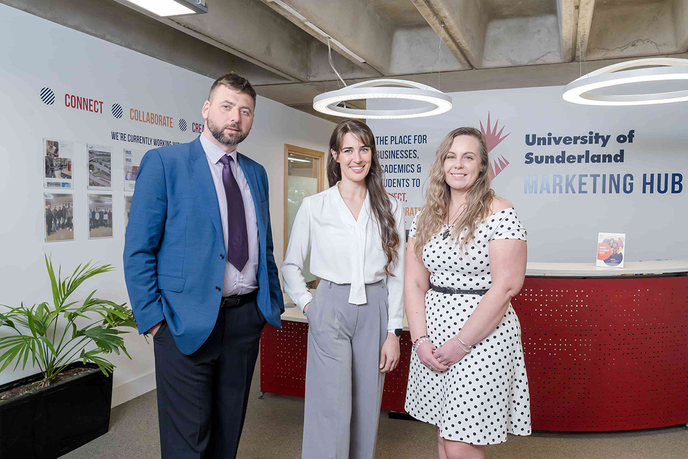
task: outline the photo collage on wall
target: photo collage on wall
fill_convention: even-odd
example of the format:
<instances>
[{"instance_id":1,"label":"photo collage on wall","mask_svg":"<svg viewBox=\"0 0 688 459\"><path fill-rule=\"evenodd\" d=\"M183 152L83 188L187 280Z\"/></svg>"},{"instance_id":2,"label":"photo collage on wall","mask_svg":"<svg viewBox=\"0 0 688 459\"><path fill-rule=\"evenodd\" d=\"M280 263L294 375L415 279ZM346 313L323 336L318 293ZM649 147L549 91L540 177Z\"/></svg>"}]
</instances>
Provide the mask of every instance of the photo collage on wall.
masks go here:
<instances>
[{"instance_id":1,"label":"photo collage on wall","mask_svg":"<svg viewBox=\"0 0 688 459\"><path fill-rule=\"evenodd\" d=\"M50 137L42 140L43 173L44 236L45 242L74 241L74 178L72 174L75 157L74 152L74 143ZM88 239L112 238L117 227L113 213L112 149L106 145L86 144L85 156L88 174L87 188L89 192L87 195L88 209L78 211L87 213ZM123 148L124 229L128 223L133 193L140 163L145 151Z\"/></svg>"},{"instance_id":2,"label":"photo collage on wall","mask_svg":"<svg viewBox=\"0 0 688 459\"><path fill-rule=\"evenodd\" d=\"M44 192L43 199L44 225L45 242L74 240L73 215L73 197L71 193L64 193L73 189L73 143L53 138L43 138L41 146L43 160L42 165L43 187L49 190Z\"/></svg>"}]
</instances>

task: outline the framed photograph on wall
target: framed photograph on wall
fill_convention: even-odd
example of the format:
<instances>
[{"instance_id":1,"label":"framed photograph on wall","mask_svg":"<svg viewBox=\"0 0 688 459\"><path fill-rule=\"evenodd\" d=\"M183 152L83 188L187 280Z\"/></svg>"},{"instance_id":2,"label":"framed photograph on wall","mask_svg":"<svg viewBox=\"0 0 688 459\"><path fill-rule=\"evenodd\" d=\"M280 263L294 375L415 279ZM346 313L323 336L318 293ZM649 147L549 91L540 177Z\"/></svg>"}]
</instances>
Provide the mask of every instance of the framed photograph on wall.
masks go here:
<instances>
[{"instance_id":1,"label":"framed photograph on wall","mask_svg":"<svg viewBox=\"0 0 688 459\"><path fill-rule=\"evenodd\" d=\"M91 144L87 144L88 162L88 189L112 190L112 156L110 147L100 146Z\"/></svg>"},{"instance_id":2,"label":"framed photograph on wall","mask_svg":"<svg viewBox=\"0 0 688 459\"><path fill-rule=\"evenodd\" d=\"M73 143L71 142L58 140L54 138L44 138L42 142L42 150L44 158L43 165L43 179L45 188L51 188L73 189L72 167L73 157Z\"/></svg>"},{"instance_id":3,"label":"framed photograph on wall","mask_svg":"<svg viewBox=\"0 0 688 459\"><path fill-rule=\"evenodd\" d=\"M124 155L124 191L134 191L136 179L141 161L145 152L140 150L134 150L126 148L123 149Z\"/></svg>"},{"instance_id":4,"label":"framed photograph on wall","mask_svg":"<svg viewBox=\"0 0 688 459\"><path fill-rule=\"evenodd\" d=\"M108 238L113 236L112 194L88 194L88 201L89 207L88 211L89 239L102 238Z\"/></svg>"},{"instance_id":5,"label":"framed photograph on wall","mask_svg":"<svg viewBox=\"0 0 688 459\"><path fill-rule=\"evenodd\" d=\"M44 195L44 226L45 242L68 241L74 240L73 217L73 196L71 193L61 194L46 192Z\"/></svg>"}]
</instances>

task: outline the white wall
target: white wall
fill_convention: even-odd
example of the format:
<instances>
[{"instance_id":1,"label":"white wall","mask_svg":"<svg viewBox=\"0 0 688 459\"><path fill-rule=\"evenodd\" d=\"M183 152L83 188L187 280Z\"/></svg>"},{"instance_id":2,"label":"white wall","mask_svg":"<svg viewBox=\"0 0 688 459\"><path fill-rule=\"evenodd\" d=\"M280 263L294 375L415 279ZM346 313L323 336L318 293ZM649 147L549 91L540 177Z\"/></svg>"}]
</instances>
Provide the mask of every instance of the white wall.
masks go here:
<instances>
[{"instance_id":1,"label":"white wall","mask_svg":"<svg viewBox=\"0 0 688 459\"><path fill-rule=\"evenodd\" d=\"M598 232L627 233L626 260L688 259L685 231L688 215L684 210L688 202L688 132L685 128L686 103L629 107L596 107L571 104L562 99L563 87L546 87L451 93L454 108L444 115L410 120L368 122L377 138L387 138L389 145L378 143L378 151L395 150L416 150L418 159L382 159L382 165L421 165L421 173L387 173L386 179L415 179L422 187L388 186L390 192L406 193L405 205L410 208L423 206L422 185L427 177L439 143L453 129L461 126L486 127L489 113L492 129L498 121L497 132L506 137L490 153L491 163L504 159L509 164L493 180L492 185L496 192L513 203L528 232L529 261L548 262L595 262ZM617 154L624 148L624 161L619 163L527 164L527 155L560 155L563 149L567 155L585 154L586 148L593 154ZM607 145L526 145L525 136L532 133L539 137L588 135L589 131L611 136ZM658 193L656 183L653 192L643 192L643 174L653 174L681 174L682 188L679 193ZM592 174L633 175L633 190L629 193L601 193L601 180L594 191ZM551 186L555 175L570 179L575 187L557 194ZM537 175L539 192L544 175L550 183L550 192L533 193L525 186ZM633 142L618 143L617 135L626 135L634 130ZM666 91L672 89L663 84L653 88L646 86L638 89ZM399 144L398 139L411 134L411 144ZM421 135L427 136L427 143L417 141ZM581 173L586 186L578 187ZM413 216L408 216L406 224L410 227ZM397 144L391 144L392 136L396 136ZM376 100L368 105L377 109Z\"/></svg>"},{"instance_id":2,"label":"white wall","mask_svg":"<svg viewBox=\"0 0 688 459\"><path fill-rule=\"evenodd\" d=\"M0 106L0 280L0 304L17 305L22 301L31 304L50 300L51 294L42 255L48 254L68 272L87 260L113 264L115 271L90 281L78 290L76 297L82 299L94 288L99 296L119 302L128 302L122 270L124 193L122 148L145 150L153 147L111 139L111 130L181 142L192 141L197 135L191 131L191 122L202 123L201 108L213 80L3 5L0 5ZM279 266L283 257L284 143L325 151L333 124L259 96L252 132L238 150L264 165L269 175L271 197L270 202L276 259ZM45 243L41 143L45 136L74 142L73 176L74 217L75 241ZM110 146L113 152L113 198L114 238L88 240L86 143ZM134 360L115 356L112 360L117 366L113 404L119 404L154 387L152 346L134 332L126 337L126 345ZM174 129L129 120L130 107L174 117ZM66 108L64 102L65 93L103 100L103 114ZM57 97L53 105L45 105L38 95L44 86L51 88ZM0 384L36 371L28 369L11 373L8 369L0 375ZM118 120L110 113L115 102L124 108L124 116ZM177 123L183 117L189 128L183 133Z\"/></svg>"}]
</instances>

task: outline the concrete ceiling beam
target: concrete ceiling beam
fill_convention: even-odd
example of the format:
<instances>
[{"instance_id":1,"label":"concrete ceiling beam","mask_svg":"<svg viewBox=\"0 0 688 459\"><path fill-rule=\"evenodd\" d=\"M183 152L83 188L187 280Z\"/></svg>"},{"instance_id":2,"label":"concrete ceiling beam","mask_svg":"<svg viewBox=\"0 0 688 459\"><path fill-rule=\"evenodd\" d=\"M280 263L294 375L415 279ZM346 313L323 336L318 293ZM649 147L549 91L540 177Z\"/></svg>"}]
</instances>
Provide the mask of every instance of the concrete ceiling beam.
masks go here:
<instances>
[{"instance_id":1,"label":"concrete ceiling beam","mask_svg":"<svg viewBox=\"0 0 688 459\"><path fill-rule=\"evenodd\" d=\"M155 14L151 16L168 25L230 52L243 59L261 66L293 81L307 81L309 77L310 57L308 52L314 39L296 28L292 23L259 1L234 0L208 2L208 14L163 18L158 18Z\"/></svg>"},{"instance_id":2,"label":"concrete ceiling beam","mask_svg":"<svg viewBox=\"0 0 688 459\"><path fill-rule=\"evenodd\" d=\"M317 40L313 40L309 50L303 50L308 53L308 58L310 63L308 73L308 81L326 81L336 77L333 68L334 67L347 84L349 79L356 78L371 78L378 77L382 74L369 65L357 65L339 53L332 49L331 56L333 63L332 67L329 62L329 55L327 46Z\"/></svg>"},{"instance_id":3,"label":"concrete ceiling beam","mask_svg":"<svg viewBox=\"0 0 688 459\"><path fill-rule=\"evenodd\" d=\"M595 5L595 0L580 0L578 14L577 37L577 44L575 50L575 59L579 61L586 56L588 48L588 43L592 24Z\"/></svg>"},{"instance_id":4,"label":"concrete ceiling beam","mask_svg":"<svg viewBox=\"0 0 688 459\"><path fill-rule=\"evenodd\" d=\"M366 0L323 0L316 2L309 0L261 0L261 1L319 41L327 45L330 36L330 46L342 56L367 70L375 69L379 76L389 74L392 51L392 40L394 32L393 24L378 15Z\"/></svg>"},{"instance_id":5,"label":"concrete ceiling beam","mask_svg":"<svg viewBox=\"0 0 688 459\"><path fill-rule=\"evenodd\" d=\"M479 69L468 71L458 71L442 73L442 91L449 93L471 91L516 88L525 88L566 85L580 76L580 65L577 61L568 63L550 64L538 66L526 66L499 68ZM261 85L256 87L257 92L266 97L296 108L311 104L313 96L337 86L334 81L315 83L291 83L272 85ZM593 71L603 67L624 61L628 59L612 59L587 62L587 71ZM434 74L427 73L423 74L401 75L400 78L422 83L426 83ZM661 57L688 58L688 53L657 56ZM354 83L361 80L353 80Z\"/></svg>"},{"instance_id":6,"label":"concrete ceiling beam","mask_svg":"<svg viewBox=\"0 0 688 459\"><path fill-rule=\"evenodd\" d=\"M672 6L673 10L674 24L676 39L676 45L679 52L683 53L688 51L688 0L673 0L673 4Z\"/></svg>"},{"instance_id":7,"label":"concrete ceiling beam","mask_svg":"<svg viewBox=\"0 0 688 459\"><path fill-rule=\"evenodd\" d=\"M483 52L485 32L488 16L479 2L463 1L450 2L446 0L411 0L424 18L437 35L442 37L443 43L450 51L460 66L469 69L481 66Z\"/></svg>"},{"instance_id":8,"label":"concrete ceiling beam","mask_svg":"<svg viewBox=\"0 0 688 459\"><path fill-rule=\"evenodd\" d=\"M141 53L214 79L230 70L234 70L256 84L262 84L286 82L297 80L236 56L227 49L190 36L182 31L176 30L150 17L114 1L70 0L0 0L4 4L70 28Z\"/></svg>"},{"instance_id":9,"label":"concrete ceiling beam","mask_svg":"<svg viewBox=\"0 0 688 459\"><path fill-rule=\"evenodd\" d=\"M576 56L577 37L579 16L579 6L580 0L557 0L557 12L560 34L560 52L562 61L567 62L571 62Z\"/></svg>"},{"instance_id":10,"label":"concrete ceiling beam","mask_svg":"<svg viewBox=\"0 0 688 459\"><path fill-rule=\"evenodd\" d=\"M286 19L324 45L331 47L332 51L344 58L359 68L367 74L378 76L383 75L380 71L370 64L361 56L355 53L340 41L333 36L334 40L327 40L328 33L290 5L284 1L266 0L260 0ZM311 62L318 66L320 56L315 55L311 56ZM352 75L351 65L342 71L350 77L357 77ZM335 67L340 74L343 73L335 61ZM325 54L325 61L329 67L328 57ZM333 53L333 61L335 58ZM317 76L313 76L317 80Z\"/></svg>"}]
</instances>

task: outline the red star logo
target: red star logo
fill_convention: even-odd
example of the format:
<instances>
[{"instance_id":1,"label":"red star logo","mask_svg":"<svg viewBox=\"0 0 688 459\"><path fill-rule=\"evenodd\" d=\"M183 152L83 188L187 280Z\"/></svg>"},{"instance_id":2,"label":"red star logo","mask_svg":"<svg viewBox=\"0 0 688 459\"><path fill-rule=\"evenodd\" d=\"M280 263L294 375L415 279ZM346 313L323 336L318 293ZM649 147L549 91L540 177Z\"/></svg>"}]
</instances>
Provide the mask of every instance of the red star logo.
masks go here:
<instances>
[{"instance_id":1,"label":"red star logo","mask_svg":"<svg viewBox=\"0 0 688 459\"><path fill-rule=\"evenodd\" d=\"M503 127L497 133L498 125L498 119L495 123L494 127L491 127L490 112L488 112L487 129L483 127L482 120L480 123L480 130L486 139L488 154L511 133L507 133L502 137ZM503 171L509 163L503 156L499 156L498 158L493 160L490 156L488 172L490 179L493 179Z\"/></svg>"}]
</instances>

